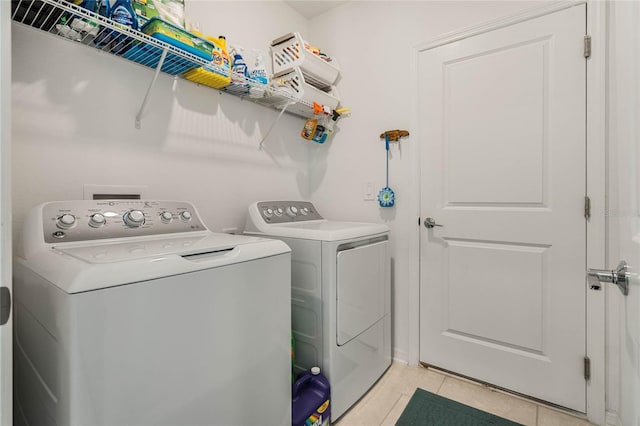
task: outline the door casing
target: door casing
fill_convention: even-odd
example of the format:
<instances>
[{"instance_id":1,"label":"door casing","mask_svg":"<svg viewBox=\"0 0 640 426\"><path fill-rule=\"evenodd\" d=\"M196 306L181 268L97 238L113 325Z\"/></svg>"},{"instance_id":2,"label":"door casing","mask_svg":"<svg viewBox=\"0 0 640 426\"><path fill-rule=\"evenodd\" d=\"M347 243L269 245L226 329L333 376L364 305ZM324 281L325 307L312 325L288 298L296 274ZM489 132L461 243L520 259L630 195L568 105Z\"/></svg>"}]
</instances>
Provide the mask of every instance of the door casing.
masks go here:
<instances>
[{"instance_id":1,"label":"door casing","mask_svg":"<svg viewBox=\"0 0 640 426\"><path fill-rule=\"evenodd\" d=\"M587 266L593 268L605 268L606 252L606 128L605 124L606 110L605 96L606 86L606 36L607 2L579 2L560 2L533 8L509 17L499 19L451 33L430 41L416 44L412 47L410 70L410 80L414 87L418 85L418 57L420 52L480 34L532 19L578 5L587 3L587 32L591 37L591 55L587 61L587 102L586 106L587 128L587 178L585 191L591 199L591 216L587 223ZM591 377L587 384L586 407L588 420L597 424L604 424L606 411L605 394L605 292L588 290L586 298L586 345L585 352L591 362ZM410 265L409 302L409 336L408 361L411 366L419 364L420 274L420 228L411 234L410 248L418 255L411 257ZM417 142L409 145L413 160L410 182L414 183L410 193L415 194L412 207L416 213L416 227L420 216L421 173L420 162L422 145L419 132L418 101L417 91L411 94L411 128Z\"/></svg>"},{"instance_id":2,"label":"door casing","mask_svg":"<svg viewBox=\"0 0 640 426\"><path fill-rule=\"evenodd\" d=\"M12 290L12 240L11 195L11 98L11 2L0 1L0 163L0 285ZM12 424L13 401L12 396L13 377L12 366L13 323L11 314L8 322L1 326L0 335L0 424L5 425Z\"/></svg>"}]
</instances>

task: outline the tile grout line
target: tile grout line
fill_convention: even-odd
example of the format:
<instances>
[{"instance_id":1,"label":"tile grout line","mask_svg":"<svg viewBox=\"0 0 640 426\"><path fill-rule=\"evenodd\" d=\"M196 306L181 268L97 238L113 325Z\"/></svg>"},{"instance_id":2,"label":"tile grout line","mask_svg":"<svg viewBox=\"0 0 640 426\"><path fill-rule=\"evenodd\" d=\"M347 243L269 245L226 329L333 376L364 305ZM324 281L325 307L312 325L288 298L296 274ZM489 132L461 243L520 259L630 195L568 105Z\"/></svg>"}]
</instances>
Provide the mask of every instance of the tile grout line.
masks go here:
<instances>
[{"instance_id":1,"label":"tile grout line","mask_svg":"<svg viewBox=\"0 0 640 426\"><path fill-rule=\"evenodd\" d=\"M402 393L399 393L397 400L394 403L391 408L386 414L383 418L380 424L379 422L379 425L381 425L385 423L385 421L393 411L393 410L399 402L403 395Z\"/></svg>"},{"instance_id":2,"label":"tile grout line","mask_svg":"<svg viewBox=\"0 0 640 426\"><path fill-rule=\"evenodd\" d=\"M447 379L447 376L445 375L443 375L443 379L438 388L436 392L436 394L440 395L440 392L444 384Z\"/></svg>"}]
</instances>

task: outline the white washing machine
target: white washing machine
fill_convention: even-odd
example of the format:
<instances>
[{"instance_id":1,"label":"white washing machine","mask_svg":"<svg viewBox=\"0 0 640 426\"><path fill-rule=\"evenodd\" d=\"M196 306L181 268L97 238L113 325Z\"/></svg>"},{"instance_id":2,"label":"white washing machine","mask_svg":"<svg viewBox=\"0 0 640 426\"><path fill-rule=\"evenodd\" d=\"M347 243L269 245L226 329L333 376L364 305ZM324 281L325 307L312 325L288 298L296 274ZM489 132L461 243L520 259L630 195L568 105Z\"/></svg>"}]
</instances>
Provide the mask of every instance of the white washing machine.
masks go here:
<instances>
[{"instance_id":1,"label":"white washing machine","mask_svg":"<svg viewBox=\"0 0 640 426\"><path fill-rule=\"evenodd\" d=\"M41 425L291 425L290 340L290 249L283 242L253 237L211 233L205 226L193 205L185 202L163 201L55 201L34 208L26 219L23 241L25 249L15 261L14 284L15 309L14 394L16 424Z\"/></svg>"},{"instance_id":2,"label":"white washing machine","mask_svg":"<svg viewBox=\"0 0 640 426\"><path fill-rule=\"evenodd\" d=\"M292 248L292 328L295 341L295 370L302 371L318 365L327 376L331 385L332 421L337 419L368 391L391 364L390 280L389 229L380 224L331 221L324 219L311 202L297 201L260 201L249 206L245 230L246 234L278 238Z\"/></svg>"}]
</instances>

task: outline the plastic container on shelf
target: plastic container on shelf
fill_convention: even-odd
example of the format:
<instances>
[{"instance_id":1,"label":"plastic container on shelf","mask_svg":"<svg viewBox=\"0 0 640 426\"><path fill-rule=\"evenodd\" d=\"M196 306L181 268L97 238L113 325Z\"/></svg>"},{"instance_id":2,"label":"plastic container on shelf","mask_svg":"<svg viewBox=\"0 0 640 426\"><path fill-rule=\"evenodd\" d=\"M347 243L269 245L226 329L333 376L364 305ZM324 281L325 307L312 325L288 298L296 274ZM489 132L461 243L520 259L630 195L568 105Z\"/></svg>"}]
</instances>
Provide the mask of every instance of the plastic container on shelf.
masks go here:
<instances>
[{"instance_id":1,"label":"plastic container on shelf","mask_svg":"<svg viewBox=\"0 0 640 426\"><path fill-rule=\"evenodd\" d=\"M141 32L197 56L209 61L212 61L212 53L214 49L214 44L203 38L189 32L184 29L156 17L150 20L142 27Z\"/></svg>"},{"instance_id":2,"label":"plastic container on shelf","mask_svg":"<svg viewBox=\"0 0 640 426\"><path fill-rule=\"evenodd\" d=\"M312 367L310 371L306 371L300 374L292 386L292 426L329 426L331 417L330 386L328 379L320 373L320 367Z\"/></svg>"},{"instance_id":3,"label":"plastic container on shelf","mask_svg":"<svg viewBox=\"0 0 640 426\"><path fill-rule=\"evenodd\" d=\"M317 88L307 83L304 76L299 68L293 68L273 75L272 82L281 86L287 87L290 91L292 96L310 105L316 103L327 107L331 110L335 109L341 100L338 97ZM292 105L286 110L300 115L305 116L313 115L313 111L306 105ZM332 90L335 94L335 88L332 87Z\"/></svg>"},{"instance_id":4,"label":"plastic container on shelf","mask_svg":"<svg viewBox=\"0 0 640 426\"><path fill-rule=\"evenodd\" d=\"M300 34L296 32L293 32L273 40L271 44L271 49L274 74L296 67L300 68L305 76L307 83L322 89L326 89L335 83L340 73L339 67L334 62L328 62L305 48L305 43Z\"/></svg>"},{"instance_id":5,"label":"plastic container on shelf","mask_svg":"<svg viewBox=\"0 0 640 426\"><path fill-rule=\"evenodd\" d=\"M156 17L148 21L140 31L148 35L193 55L206 60L211 61L214 47L213 43L172 24L164 21ZM162 55L162 49L158 47L140 42L135 42L126 52L123 56L128 59L142 64L152 68L156 67ZM166 73L173 75L179 75L193 68L199 67L198 62L193 62L169 52L164 62L161 70Z\"/></svg>"}]
</instances>

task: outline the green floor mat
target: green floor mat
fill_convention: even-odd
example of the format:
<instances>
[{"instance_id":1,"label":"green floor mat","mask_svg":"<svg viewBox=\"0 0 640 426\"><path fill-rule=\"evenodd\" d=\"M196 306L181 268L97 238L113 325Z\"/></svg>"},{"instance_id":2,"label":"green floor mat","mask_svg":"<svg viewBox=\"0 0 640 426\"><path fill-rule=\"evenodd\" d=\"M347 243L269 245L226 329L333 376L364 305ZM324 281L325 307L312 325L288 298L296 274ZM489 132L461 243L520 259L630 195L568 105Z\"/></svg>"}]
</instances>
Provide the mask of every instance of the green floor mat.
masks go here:
<instances>
[{"instance_id":1,"label":"green floor mat","mask_svg":"<svg viewBox=\"0 0 640 426\"><path fill-rule=\"evenodd\" d=\"M495 426L516 426L520 424L468 406L418 388L413 395L396 424L398 426L483 426L488 425Z\"/></svg>"}]
</instances>

